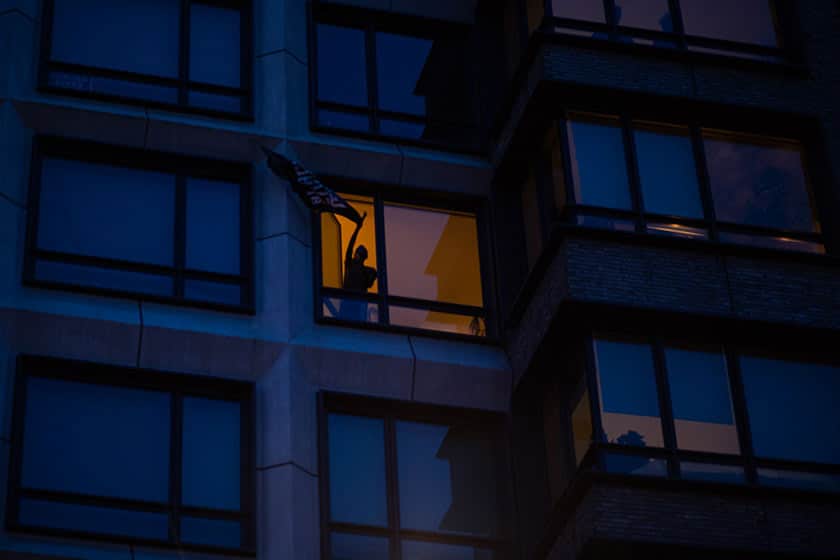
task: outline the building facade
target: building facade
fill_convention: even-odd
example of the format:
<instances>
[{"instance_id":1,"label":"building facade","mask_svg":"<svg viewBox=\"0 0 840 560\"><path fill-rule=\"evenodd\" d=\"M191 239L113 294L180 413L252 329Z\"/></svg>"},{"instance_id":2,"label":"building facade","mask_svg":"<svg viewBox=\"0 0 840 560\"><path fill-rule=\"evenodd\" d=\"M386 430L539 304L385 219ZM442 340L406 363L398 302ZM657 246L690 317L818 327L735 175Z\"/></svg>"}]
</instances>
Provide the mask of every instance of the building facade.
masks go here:
<instances>
[{"instance_id":1,"label":"building facade","mask_svg":"<svg viewBox=\"0 0 840 560\"><path fill-rule=\"evenodd\" d=\"M0 0L0 438L1 558L152 560L235 557L246 558L448 560L744 556L814 558L836 557L840 509L840 413L838 226L840 181L840 4L775 0L426 0ZM265 162L265 148L300 162L351 205L356 214L314 213Z\"/></svg>"}]
</instances>

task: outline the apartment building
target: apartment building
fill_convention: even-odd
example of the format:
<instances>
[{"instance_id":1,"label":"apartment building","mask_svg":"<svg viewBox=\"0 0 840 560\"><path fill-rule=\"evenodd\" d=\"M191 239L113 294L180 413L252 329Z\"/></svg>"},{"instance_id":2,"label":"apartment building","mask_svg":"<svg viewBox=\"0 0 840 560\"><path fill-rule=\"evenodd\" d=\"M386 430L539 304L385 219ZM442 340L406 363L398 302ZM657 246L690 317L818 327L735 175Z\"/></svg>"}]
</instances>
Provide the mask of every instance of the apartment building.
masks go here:
<instances>
[{"instance_id":1,"label":"apartment building","mask_svg":"<svg viewBox=\"0 0 840 560\"><path fill-rule=\"evenodd\" d=\"M837 2L770 0L4 0L0 2L0 497L0 557L15 559L170 560L194 558L464 560L690 557L822 558L836 556L840 482L840 358L837 353L840 306L838 199L840 175L840 6ZM297 161L353 207L349 212L313 211L266 162L265 149Z\"/></svg>"}]
</instances>

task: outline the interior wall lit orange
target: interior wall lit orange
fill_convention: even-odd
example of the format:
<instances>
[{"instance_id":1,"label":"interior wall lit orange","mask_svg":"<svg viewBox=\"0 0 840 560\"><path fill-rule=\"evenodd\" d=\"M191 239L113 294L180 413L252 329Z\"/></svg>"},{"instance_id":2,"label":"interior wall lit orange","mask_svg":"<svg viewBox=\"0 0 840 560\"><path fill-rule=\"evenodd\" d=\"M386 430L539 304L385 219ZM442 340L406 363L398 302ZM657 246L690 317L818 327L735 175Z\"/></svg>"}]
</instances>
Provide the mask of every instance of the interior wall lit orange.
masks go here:
<instances>
[{"instance_id":1,"label":"interior wall lit orange","mask_svg":"<svg viewBox=\"0 0 840 560\"><path fill-rule=\"evenodd\" d=\"M322 271L323 285L328 287L342 288L344 268L344 257L351 237L357 225L345 217L329 213L321 213ZM374 207L372 198L345 194L340 195L351 204L362 216L366 211L367 215L356 241L356 248L363 244L366 248L369 255L364 265L378 269L376 257L376 247ZM378 279L370 289L370 293L378 293Z\"/></svg>"}]
</instances>

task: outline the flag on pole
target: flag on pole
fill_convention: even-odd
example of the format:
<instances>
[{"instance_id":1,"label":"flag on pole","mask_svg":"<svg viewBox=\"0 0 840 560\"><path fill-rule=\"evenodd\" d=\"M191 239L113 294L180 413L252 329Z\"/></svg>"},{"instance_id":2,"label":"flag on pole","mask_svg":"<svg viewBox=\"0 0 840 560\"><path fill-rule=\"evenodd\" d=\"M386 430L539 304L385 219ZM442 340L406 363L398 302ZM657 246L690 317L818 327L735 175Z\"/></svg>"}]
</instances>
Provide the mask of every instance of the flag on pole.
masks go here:
<instances>
[{"instance_id":1,"label":"flag on pole","mask_svg":"<svg viewBox=\"0 0 840 560\"><path fill-rule=\"evenodd\" d=\"M343 216L354 222L359 223L362 219L358 212L345 200L334 191L321 183L311 172L298 162L263 147L263 150L267 157L267 164L274 174L280 178L289 180L294 190L311 210L329 212Z\"/></svg>"}]
</instances>

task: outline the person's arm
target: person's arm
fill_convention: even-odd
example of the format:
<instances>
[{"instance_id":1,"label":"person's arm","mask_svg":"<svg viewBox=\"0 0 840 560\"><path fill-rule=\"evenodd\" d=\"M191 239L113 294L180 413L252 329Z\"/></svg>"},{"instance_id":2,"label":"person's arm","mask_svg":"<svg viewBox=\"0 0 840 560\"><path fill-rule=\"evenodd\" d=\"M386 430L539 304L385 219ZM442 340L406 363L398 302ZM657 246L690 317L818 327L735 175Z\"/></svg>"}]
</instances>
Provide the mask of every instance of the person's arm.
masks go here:
<instances>
[{"instance_id":1,"label":"person's arm","mask_svg":"<svg viewBox=\"0 0 840 560\"><path fill-rule=\"evenodd\" d=\"M361 221L357 222L355 230L350 239L347 248L345 256L345 263L352 261L354 249L358 234L362 226L367 215L366 211L361 217Z\"/></svg>"}]
</instances>

